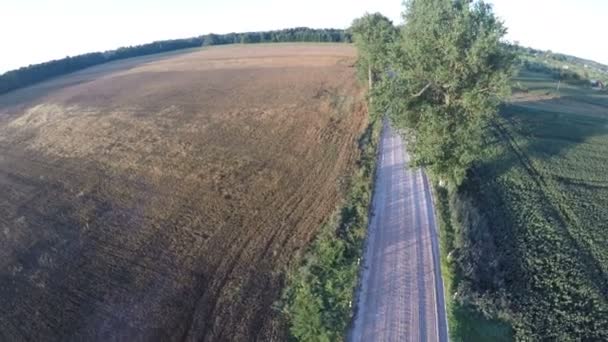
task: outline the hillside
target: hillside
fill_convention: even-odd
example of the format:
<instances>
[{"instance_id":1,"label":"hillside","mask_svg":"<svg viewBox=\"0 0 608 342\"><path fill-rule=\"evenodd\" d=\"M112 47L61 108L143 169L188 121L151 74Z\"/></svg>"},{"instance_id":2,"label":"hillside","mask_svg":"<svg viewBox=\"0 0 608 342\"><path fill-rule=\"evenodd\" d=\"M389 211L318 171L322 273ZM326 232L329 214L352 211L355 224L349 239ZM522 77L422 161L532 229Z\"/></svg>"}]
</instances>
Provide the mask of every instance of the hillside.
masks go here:
<instances>
[{"instance_id":1,"label":"hillside","mask_svg":"<svg viewBox=\"0 0 608 342\"><path fill-rule=\"evenodd\" d=\"M516 53L518 53L522 62L528 65L528 69L538 69L535 71L551 71L566 74L564 76L569 76L576 75L575 78L582 81L581 84L588 83L589 80L600 80L604 82L608 82L608 66L594 61L573 56L549 51L538 50L531 48L512 46Z\"/></svg>"},{"instance_id":2,"label":"hillside","mask_svg":"<svg viewBox=\"0 0 608 342\"><path fill-rule=\"evenodd\" d=\"M358 155L357 141L367 122L363 91L357 84L353 67L356 51L349 45L308 45L281 44L215 47L111 62L0 96L0 248L0 340L220 340L283 339L285 330L273 306L281 292L284 268L295 258L336 208Z\"/></svg>"},{"instance_id":3,"label":"hillside","mask_svg":"<svg viewBox=\"0 0 608 342\"><path fill-rule=\"evenodd\" d=\"M556 82L550 75L522 70L513 82L519 85L511 100L502 107L500 116L491 129L486 141L488 154L472 171L468 180L450 202L454 235L452 256L458 271L457 298L476 305L477 309L509 322L513 327L516 340L581 340L598 341L608 339L608 181L604 166L608 165L608 95L582 86L563 83L558 92ZM495 323L482 324L481 320L450 327L460 340L471 341L499 340L495 333L500 330L508 335L508 331Z\"/></svg>"}]
</instances>

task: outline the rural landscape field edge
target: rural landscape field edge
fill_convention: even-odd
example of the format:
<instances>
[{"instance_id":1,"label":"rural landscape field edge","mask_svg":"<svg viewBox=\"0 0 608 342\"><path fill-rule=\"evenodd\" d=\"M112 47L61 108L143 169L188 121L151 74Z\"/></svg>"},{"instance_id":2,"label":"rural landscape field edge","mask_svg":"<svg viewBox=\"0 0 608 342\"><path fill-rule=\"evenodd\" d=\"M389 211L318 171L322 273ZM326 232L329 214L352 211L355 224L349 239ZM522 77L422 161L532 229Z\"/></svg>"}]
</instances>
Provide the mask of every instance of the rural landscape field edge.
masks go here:
<instances>
[{"instance_id":1,"label":"rural landscape field edge","mask_svg":"<svg viewBox=\"0 0 608 342\"><path fill-rule=\"evenodd\" d=\"M457 342L481 342L490 340L497 341L514 341L512 327L506 322L485 317L473 307L454 300L459 280L459 274L449 252L454 250L454 243L458 229L458 223L452 219L453 214L450 203L451 196L458 196L457 190L450 190L439 185L435 177L431 176L439 232L440 254L440 260L444 289L450 341Z\"/></svg>"},{"instance_id":2,"label":"rural landscape field edge","mask_svg":"<svg viewBox=\"0 0 608 342\"><path fill-rule=\"evenodd\" d=\"M295 261L287 272L287 279L280 306L289 329L290 340L299 341L331 341L344 340L354 313L354 299L359 276L359 261L361 257L368 224L368 214L370 209L376 168L377 149L382 125L381 114L368 102L369 123L359 139L359 158L351 177L342 203L327 222L321 227L317 236L300 259Z\"/></svg>"}]
</instances>

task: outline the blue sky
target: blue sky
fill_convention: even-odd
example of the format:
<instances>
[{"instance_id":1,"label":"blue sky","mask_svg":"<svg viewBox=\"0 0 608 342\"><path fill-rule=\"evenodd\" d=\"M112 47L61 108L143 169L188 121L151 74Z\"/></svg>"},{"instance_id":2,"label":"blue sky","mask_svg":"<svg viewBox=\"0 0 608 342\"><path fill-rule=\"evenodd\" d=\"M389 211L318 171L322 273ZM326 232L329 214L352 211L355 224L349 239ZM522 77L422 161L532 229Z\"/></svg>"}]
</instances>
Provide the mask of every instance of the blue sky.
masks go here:
<instances>
[{"instance_id":1,"label":"blue sky","mask_svg":"<svg viewBox=\"0 0 608 342\"><path fill-rule=\"evenodd\" d=\"M114 49L120 46L145 43L156 40L188 37L213 32L218 33L276 29L297 26L346 28L352 20L366 12L381 12L396 22L401 22L402 0L308 0L304 1L280 0L111 0L1 0L0 5L0 72L26 65L86 52ZM491 0L498 15L504 19L510 30L509 39L519 41L524 45L567 53L608 63L608 47L604 44L605 38L600 32L600 27L605 25L608 15L608 0Z\"/></svg>"}]
</instances>

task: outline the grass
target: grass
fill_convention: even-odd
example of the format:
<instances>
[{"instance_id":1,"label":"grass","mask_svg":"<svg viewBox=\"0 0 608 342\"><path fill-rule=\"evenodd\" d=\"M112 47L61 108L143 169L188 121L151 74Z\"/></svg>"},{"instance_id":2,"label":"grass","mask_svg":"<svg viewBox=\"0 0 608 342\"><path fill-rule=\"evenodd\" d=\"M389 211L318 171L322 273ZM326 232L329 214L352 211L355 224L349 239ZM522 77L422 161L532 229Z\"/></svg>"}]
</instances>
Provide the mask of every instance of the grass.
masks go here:
<instances>
[{"instance_id":1,"label":"grass","mask_svg":"<svg viewBox=\"0 0 608 342\"><path fill-rule=\"evenodd\" d=\"M493 319L485 317L469 305L464 305L453 298L458 288L459 279L457 270L449 252L454 250L454 241L456 232L452 224L449 200L450 195L447 189L435 185L436 208L438 216L440 232L441 256L441 268L445 290L450 340L455 341L479 342L492 341L502 342L503 341L511 341L513 333L509 324L498 319Z\"/></svg>"},{"instance_id":2,"label":"grass","mask_svg":"<svg viewBox=\"0 0 608 342\"><path fill-rule=\"evenodd\" d=\"M488 155L473 169L464 185L452 194L444 194L442 202L443 240L447 250L452 251L452 264L444 257L444 271L448 293L457 293L456 299L450 298L450 326L453 340L472 341L510 339L506 333L509 329L499 320L507 321L513 328L515 340L608 340L608 175L605 171L608 164L608 95L564 83L558 91L553 80L543 74L523 72L515 79L528 91L514 97L518 100L506 104L487 137ZM494 320L482 320L484 316Z\"/></svg>"},{"instance_id":3,"label":"grass","mask_svg":"<svg viewBox=\"0 0 608 342\"><path fill-rule=\"evenodd\" d=\"M362 256L363 244L368 222L368 214L371 200L376 161L376 152L381 126L379 115L371 115L371 122L359 142L360 153L359 169L350 181L349 188L345 203L337 211L330 222L325 224L298 266L289 272L281 306L290 327L291 339L302 341L335 341L344 339L352 316L352 306L358 279L359 261Z\"/></svg>"},{"instance_id":4,"label":"grass","mask_svg":"<svg viewBox=\"0 0 608 342\"><path fill-rule=\"evenodd\" d=\"M597 65L587 65L587 67L584 66L589 63L569 61L563 61L557 60L553 58L545 56L537 56L526 54L522 55L522 59L534 63L542 64L548 67L558 69L562 69L567 66L567 71L573 72L579 75L585 80L594 79L599 80L608 81L608 74L604 72L599 71Z\"/></svg>"}]
</instances>

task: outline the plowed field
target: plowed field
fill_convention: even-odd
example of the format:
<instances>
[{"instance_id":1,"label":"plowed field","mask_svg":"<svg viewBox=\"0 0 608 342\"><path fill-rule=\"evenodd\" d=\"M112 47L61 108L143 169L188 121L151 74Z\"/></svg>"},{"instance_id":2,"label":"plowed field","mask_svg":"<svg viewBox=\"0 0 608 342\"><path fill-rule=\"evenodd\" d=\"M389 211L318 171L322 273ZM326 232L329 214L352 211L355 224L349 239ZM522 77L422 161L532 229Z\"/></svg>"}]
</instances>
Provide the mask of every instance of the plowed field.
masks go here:
<instances>
[{"instance_id":1,"label":"plowed field","mask_svg":"<svg viewBox=\"0 0 608 342\"><path fill-rule=\"evenodd\" d=\"M284 330L273 304L278 298L283 282L283 271L313 237L318 227L335 209L358 155L357 140L367 122L363 91L356 83L354 66L355 49L347 45L279 44L218 47L128 60L87 69L0 97L0 339L13 341L94 340L227 340L284 339Z\"/></svg>"}]
</instances>

